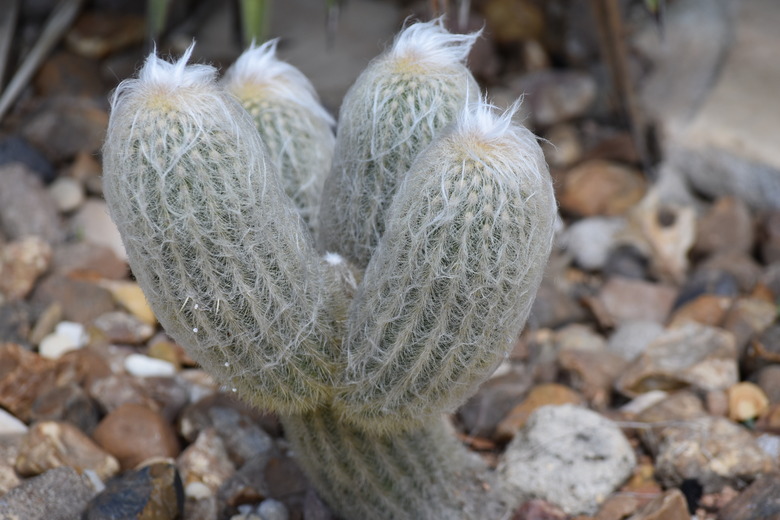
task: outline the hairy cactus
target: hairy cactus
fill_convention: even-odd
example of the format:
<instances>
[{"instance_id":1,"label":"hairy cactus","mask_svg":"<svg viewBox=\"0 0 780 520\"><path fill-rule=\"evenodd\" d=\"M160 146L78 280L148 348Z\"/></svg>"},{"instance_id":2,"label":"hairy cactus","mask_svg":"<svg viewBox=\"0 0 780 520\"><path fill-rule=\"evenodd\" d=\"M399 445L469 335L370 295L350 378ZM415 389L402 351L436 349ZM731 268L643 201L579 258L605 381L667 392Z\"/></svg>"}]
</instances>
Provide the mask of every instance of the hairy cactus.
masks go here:
<instances>
[{"instance_id":1,"label":"hairy cactus","mask_svg":"<svg viewBox=\"0 0 780 520\"><path fill-rule=\"evenodd\" d=\"M309 87L291 67L277 64L271 43L249 51L251 60L271 69L246 75L241 61L221 84L210 66L186 66L190 51L173 64L150 55L138 78L121 83L115 95L104 155L105 195L124 240L133 271L164 328L225 385L255 405L278 412L297 457L322 496L345 519L382 518L462 519L500 518L513 504L513 498L481 461L461 446L440 415L462 403L501 361L524 324L550 250L555 207L549 175L535 137L512 122L513 109L501 115L479 98L476 85L463 62L476 35L451 35L437 21L409 26L357 81L342 107L333 166L322 201L321 242L329 252L319 257L302 216L313 217L304 206L299 213L290 197L300 192L301 164L316 170L326 163L333 138ZM317 206L316 192L295 201ZM292 79L305 88L284 91Z\"/></svg>"},{"instance_id":2,"label":"hairy cactus","mask_svg":"<svg viewBox=\"0 0 780 520\"><path fill-rule=\"evenodd\" d=\"M226 89L234 94L252 117L264 143L267 148L271 162L279 173L286 193L295 203L308 225L315 231L319 218L320 198L326 177L331 167L335 138L331 129L335 123L329 113L319 104L317 95L308 79L297 69L276 58L277 40L272 40L258 47L253 46L242 54L236 62L226 72L223 80Z\"/></svg>"}]
</instances>

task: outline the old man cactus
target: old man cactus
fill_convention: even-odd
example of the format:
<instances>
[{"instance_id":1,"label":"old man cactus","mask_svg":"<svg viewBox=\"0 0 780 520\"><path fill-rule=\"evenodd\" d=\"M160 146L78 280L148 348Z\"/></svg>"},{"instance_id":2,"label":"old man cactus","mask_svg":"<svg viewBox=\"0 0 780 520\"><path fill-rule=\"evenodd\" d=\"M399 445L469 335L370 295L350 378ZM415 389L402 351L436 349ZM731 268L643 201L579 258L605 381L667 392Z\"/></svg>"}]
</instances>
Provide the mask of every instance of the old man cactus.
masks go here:
<instances>
[{"instance_id":1,"label":"old man cactus","mask_svg":"<svg viewBox=\"0 0 780 520\"><path fill-rule=\"evenodd\" d=\"M213 67L187 64L190 52L173 64L151 55L136 79L125 80L116 90L104 155L105 195L124 240L132 269L162 325L217 380L252 404L279 414L299 461L323 497L343 518L500 518L512 504L512 497L482 464L458 443L442 416L464 402L501 362L527 319L551 245L555 206L549 174L534 135L512 121L513 109L500 115L478 95L478 86L463 63L477 35L450 35L438 21L411 25L399 34L391 48L371 63L344 99L334 145L331 118L319 105L311 85L298 70L276 60L274 43L248 50L219 82Z\"/></svg>"}]
</instances>

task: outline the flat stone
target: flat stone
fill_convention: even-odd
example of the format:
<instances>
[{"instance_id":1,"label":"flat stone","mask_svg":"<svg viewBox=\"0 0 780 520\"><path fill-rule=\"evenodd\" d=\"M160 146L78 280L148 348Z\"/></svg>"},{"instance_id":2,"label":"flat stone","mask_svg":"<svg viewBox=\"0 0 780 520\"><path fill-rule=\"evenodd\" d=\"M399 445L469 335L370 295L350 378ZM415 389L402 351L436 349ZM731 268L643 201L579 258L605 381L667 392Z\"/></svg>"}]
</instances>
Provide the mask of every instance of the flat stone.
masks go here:
<instances>
[{"instance_id":1,"label":"flat stone","mask_svg":"<svg viewBox=\"0 0 780 520\"><path fill-rule=\"evenodd\" d=\"M578 118L586 114L596 97L596 82L589 74L572 70L558 70L548 69L529 73L512 80L509 85L516 97L523 96L523 104L531 113L533 122L540 126L548 126Z\"/></svg>"},{"instance_id":2,"label":"flat stone","mask_svg":"<svg viewBox=\"0 0 780 520\"><path fill-rule=\"evenodd\" d=\"M248 417L258 426L268 433L277 437L281 435L281 426L275 416L261 413L247 405L224 393L216 393L204 397L190 405L183 411L179 421L179 432L183 438L190 442L195 440L200 431L214 426L218 431L223 428L229 428L239 421L244 422ZM217 420L225 420L218 428ZM228 411L213 412L217 410L223 409Z\"/></svg>"},{"instance_id":3,"label":"flat stone","mask_svg":"<svg viewBox=\"0 0 780 520\"><path fill-rule=\"evenodd\" d=\"M172 363L140 354L131 354L125 360L124 366L126 371L130 374L137 377L169 377L174 375L176 371L176 367Z\"/></svg>"},{"instance_id":4,"label":"flat stone","mask_svg":"<svg viewBox=\"0 0 780 520\"><path fill-rule=\"evenodd\" d=\"M85 386L91 398L98 402L103 410L109 413L127 404L133 404L154 410L159 410L160 406L148 393L143 381L138 378L119 373L120 374L110 374L95 378Z\"/></svg>"},{"instance_id":5,"label":"flat stone","mask_svg":"<svg viewBox=\"0 0 780 520\"><path fill-rule=\"evenodd\" d=\"M685 479L694 479L702 485L706 494L717 491L727 484L735 485L742 480L750 481L758 475L769 472L776 468L776 464L767 454L763 452L749 431L724 418L708 416L692 419L678 426L668 426L663 429L656 457L656 475L660 482L666 487L678 487Z\"/></svg>"},{"instance_id":6,"label":"flat stone","mask_svg":"<svg viewBox=\"0 0 780 520\"><path fill-rule=\"evenodd\" d=\"M780 210L775 210L767 213L761 223L762 239L759 244L761 254L761 258L765 264L770 264L780 261Z\"/></svg>"},{"instance_id":7,"label":"flat stone","mask_svg":"<svg viewBox=\"0 0 780 520\"><path fill-rule=\"evenodd\" d=\"M15 300L25 298L31 291L39 277L49 269L52 256L52 247L40 237L34 236L28 236L0 247L0 299Z\"/></svg>"},{"instance_id":8,"label":"flat stone","mask_svg":"<svg viewBox=\"0 0 780 520\"><path fill-rule=\"evenodd\" d=\"M114 343L133 344L141 344L148 340L153 336L155 329L150 325L143 322L134 316L125 312L113 311L102 315L96 318L92 324L104 333L107 340Z\"/></svg>"},{"instance_id":9,"label":"flat stone","mask_svg":"<svg viewBox=\"0 0 780 520\"><path fill-rule=\"evenodd\" d=\"M732 275L736 281L740 291L750 294L763 274L763 268L752 256L752 254L733 249L716 252L702 261L697 266L697 270L721 271Z\"/></svg>"},{"instance_id":10,"label":"flat stone","mask_svg":"<svg viewBox=\"0 0 780 520\"><path fill-rule=\"evenodd\" d=\"M157 322L156 318L147 301L139 285L134 282L118 280L103 280L100 285L109 291L117 303L144 323L155 326Z\"/></svg>"},{"instance_id":11,"label":"flat stone","mask_svg":"<svg viewBox=\"0 0 780 520\"><path fill-rule=\"evenodd\" d=\"M754 238L754 231L753 220L749 210L745 203L734 197L729 196L717 199L708 212L698 220L696 241L693 247L695 253L705 255L728 250L746 253L750 252L753 246Z\"/></svg>"},{"instance_id":12,"label":"flat stone","mask_svg":"<svg viewBox=\"0 0 780 520\"><path fill-rule=\"evenodd\" d=\"M684 304L673 313L669 321L669 327L674 328L682 326L686 323L693 322L704 325L713 326L717 326L721 324L728 310L734 301L730 298L712 294L703 294Z\"/></svg>"},{"instance_id":13,"label":"flat stone","mask_svg":"<svg viewBox=\"0 0 780 520\"><path fill-rule=\"evenodd\" d=\"M50 195L39 178L33 171L18 163L13 163L0 167L0 228L9 239L21 238L30 235L35 235L50 243L59 242L63 237L60 219Z\"/></svg>"},{"instance_id":14,"label":"flat stone","mask_svg":"<svg viewBox=\"0 0 780 520\"><path fill-rule=\"evenodd\" d=\"M27 425L8 412L0 408L0 437L6 436L23 435L27 433L28 429Z\"/></svg>"},{"instance_id":15,"label":"flat stone","mask_svg":"<svg viewBox=\"0 0 780 520\"><path fill-rule=\"evenodd\" d=\"M677 295L677 290L672 286L618 277L612 277L603 286L598 296L605 308L616 324L626 321L646 320L661 323L666 321Z\"/></svg>"},{"instance_id":16,"label":"flat stone","mask_svg":"<svg viewBox=\"0 0 780 520\"><path fill-rule=\"evenodd\" d=\"M70 96L96 99L105 95L107 89L101 79L99 66L97 62L67 51L60 51L54 53L44 61L32 82L39 97Z\"/></svg>"},{"instance_id":17,"label":"flat stone","mask_svg":"<svg viewBox=\"0 0 780 520\"><path fill-rule=\"evenodd\" d=\"M0 347L0 405L24 422L29 422L31 407L38 395L53 387L55 375L55 363L12 343L2 343Z\"/></svg>"},{"instance_id":18,"label":"flat stone","mask_svg":"<svg viewBox=\"0 0 780 520\"><path fill-rule=\"evenodd\" d=\"M780 364L773 364L761 368L755 376L757 384L767 396L771 404L780 404Z\"/></svg>"},{"instance_id":19,"label":"flat stone","mask_svg":"<svg viewBox=\"0 0 780 520\"><path fill-rule=\"evenodd\" d=\"M591 160L580 164L566 173L558 199L563 211L580 216L616 216L624 214L641 200L645 194L646 188L646 182L640 171L633 168L616 163L600 160Z\"/></svg>"},{"instance_id":20,"label":"flat stone","mask_svg":"<svg viewBox=\"0 0 780 520\"><path fill-rule=\"evenodd\" d=\"M635 514L630 517L629 520L690 520L690 515L685 497L679 489L670 489L654 499Z\"/></svg>"},{"instance_id":21,"label":"flat stone","mask_svg":"<svg viewBox=\"0 0 780 520\"><path fill-rule=\"evenodd\" d=\"M65 39L67 46L82 56L94 59L100 59L125 48L143 42L146 35L147 24L142 16L99 11L88 11L81 14L68 32Z\"/></svg>"},{"instance_id":22,"label":"flat stone","mask_svg":"<svg viewBox=\"0 0 780 520\"><path fill-rule=\"evenodd\" d=\"M54 274L46 277L38 284L32 295L32 301L43 306L47 306L58 301L62 306L64 318L69 321L84 323L88 323L103 314L114 310L114 302L109 291L91 282Z\"/></svg>"},{"instance_id":23,"label":"flat stone","mask_svg":"<svg viewBox=\"0 0 780 520\"><path fill-rule=\"evenodd\" d=\"M71 229L77 236L81 236L84 240L111 248L118 258L127 261L127 255L119 232L109 214L105 201L93 198L88 198L71 219Z\"/></svg>"},{"instance_id":24,"label":"flat stone","mask_svg":"<svg viewBox=\"0 0 780 520\"><path fill-rule=\"evenodd\" d=\"M186 448L179 456L177 460L177 466L180 471L187 500L195 500L204 498L204 493L208 492L210 496L216 496L217 492L227 479L235 473L236 469L231 461L219 436L214 429L208 429L201 432L195 442Z\"/></svg>"},{"instance_id":25,"label":"flat stone","mask_svg":"<svg viewBox=\"0 0 780 520\"><path fill-rule=\"evenodd\" d=\"M625 219L617 217L592 217L579 220L570 226L561 237L561 242L572 256L576 264L584 270L601 270L606 263L611 251L617 244L616 238L618 234L626 225Z\"/></svg>"},{"instance_id":26,"label":"flat stone","mask_svg":"<svg viewBox=\"0 0 780 520\"><path fill-rule=\"evenodd\" d=\"M48 190L55 205L60 213L69 213L79 208L85 200L86 196L84 186L78 181L70 177L58 177L53 183L49 185Z\"/></svg>"},{"instance_id":27,"label":"flat stone","mask_svg":"<svg viewBox=\"0 0 780 520\"><path fill-rule=\"evenodd\" d=\"M460 421L466 434L472 436L486 438L492 438L496 432L499 424L507 415L526 395L533 382L529 371L516 369L507 374L492 378L485 382L479 389L457 412Z\"/></svg>"},{"instance_id":28,"label":"flat stone","mask_svg":"<svg viewBox=\"0 0 780 520\"><path fill-rule=\"evenodd\" d=\"M97 493L95 488L88 476L79 473L71 467L60 467L48 471L38 476L24 480L21 484L0 497L0 509L7 520L72 520L81 516L90 501Z\"/></svg>"},{"instance_id":29,"label":"flat stone","mask_svg":"<svg viewBox=\"0 0 780 520\"><path fill-rule=\"evenodd\" d=\"M119 462L99 447L88 437L76 427L67 422L49 421L43 421L35 424L31 427L21 447L16 462L16 470L22 475L28 476L40 474L48 470L63 466L70 466L81 472L88 470L94 471L102 480L106 480L119 472Z\"/></svg>"},{"instance_id":30,"label":"flat stone","mask_svg":"<svg viewBox=\"0 0 780 520\"><path fill-rule=\"evenodd\" d=\"M775 473L761 476L739 495L723 507L719 513L719 520L766 520L780 518L780 475Z\"/></svg>"},{"instance_id":31,"label":"flat stone","mask_svg":"<svg viewBox=\"0 0 780 520\"><path fill-rule=\"evenodd\" d=\"M664 329L658 322L643 320L636 320L634 321L625 321L620 323L610 336L607 343L607 349L611 352L620 356L627 361L632 361L642 354L650 343L656 339L663 333Z\"/></svg>"},{"instance_id":32,"label":"flat stone","mask_svg":"<svg viewBox=\"0 0 780 520\"><path fill-rule=\"evenodd\" d=\"M184 495L181 480L175 466L165 462L159 462L123 474L107 483L106 487L89 505L83 516L84 520L98 520L120 518L128 518L143 520L175 520L183 518Z\"/></svg>"},{"instance_id":33,"label":"flat stone","mask_svg":"<svg viewBox=\"0 0 780 520\"><path fill-rule=\"evenodd\" d=\"M545 134L545 140L542 144L542 148L549 165L556 167L567 167L572 165L578 161L583 155L583 145L577 129L573 125L567 124L561 124L551 127Z\"/></svg>"},{"instance_id":34,"label":"flat stone","mask_svg":"<svg viewBox=\"0 0 780 520\"><path fill-rule=\"evenodd\" d=\"M3 497L7 492L16 487L21 483L21 479L14 468L14 466L24 434L24 433L0 433L0 497ZM6 418L1 418L0 422L5 424ZM6 426L0 426L1 431Z\"/></svg>"},{"instance_id":35,"label":"flat stone","mask_svg":"<svg viewBox=\"0 0 780 520\"><path fill-rule=\"evenodd\" d=\"M31 305L25 301L15 301L2 303L0 300L0 337L3 341L16 343L20 345L30 346L33 342L31 336L31 322L33 318L33 310Z\"/></svg>"},{"instance_id":36,"label":"flat stone","mask_svg":"<svg viewBox=\"0 0 780 520\"><path fill-rule=\"evenodd\" d=\"M629 442L617 426L594 412L572 405L541 407L532 414L525 426L508 446L504 458L498 470L505 478L508 484L524 496L547 500L557 505L568 514L593 514L601 502L630 476L636 463L634 452Z\"/></svg>"},{"instance_id":37,"label":"flat stone","mask_svg":"<svg viewBox=\"0 0 780 520\"><path fill-rule=\"evenodd\" d=\"M690 386L703 390L725 390L738 381L737 351L733 335L721 329L689 323L677 329L670 329L650 344L642 355L629 365L622 375L615 382L615 387L622 393L632 397L651 390L673 390Z\"/></svg>"},{"instance_id":38,"label":"flat stone","mask_svg":"<svg viewBox=\"0 0 780 520\"><path fill-rule=\"evenodd\" d=\"M733 334L736 340L737 348L740 354L744 352L750 340L764 332L777 319L777 308L775 304L761 299L751 298L739 298L729 310L721 326Z\"/></svg>"},{"instance_id":39,"label":"flat stone","mask_svg":"<svg viewBox=\"0 0 780 520\"><path fill-rule=\"evenodd\" d=\"M561 370L561 375L572 387L583 395L594 407L599 408L609 405L613 391L614 380L624 372L628 363L624 358L605 349L598 351L591 351L568 349L561 350L559 354L559 363Z\"/></svg>"},{"instance_id":40,"label":"flat stone","mask_svg":"<svg viewBox=\"0 0 780 520\"><path fill-rule=\"evenodd\" d=\"M93 437L98 444L118 459L123 470L130 469L149 459L156 457L164 457L173 458L177 456L180 450L179 443L175 433L166 420L158 413L143 406L129 403L121 406L110 413L102 420L93 433Z\"/></svg>"},{"instance_id":41,"label":"flat stone","mask_svg":"<svg viewBox=\"0 0 780 520\"><path fill-rule=\"evenodd\" d=\"M83 388L74 382L57 386L39 395L33 404L30 414L33 421L55 421L66 422L76 426L84 433L90 434L98 424L100 417L100 411L95 401L85 392Z\"/></svg>"},{"instance_id":42,"label":"flat stone","mask_svg":"<svg viewBox=\"0 0 780 520\"><path fill-rule=\"evenodd\" d=\"M34 147L29 144L24 138L16 135L7 136L0 139L0 166L4 166L12 163L20 163L33 172L44 182L50 182L55 178L56 173L50 162Z\"/></svg>"}]
</instances>

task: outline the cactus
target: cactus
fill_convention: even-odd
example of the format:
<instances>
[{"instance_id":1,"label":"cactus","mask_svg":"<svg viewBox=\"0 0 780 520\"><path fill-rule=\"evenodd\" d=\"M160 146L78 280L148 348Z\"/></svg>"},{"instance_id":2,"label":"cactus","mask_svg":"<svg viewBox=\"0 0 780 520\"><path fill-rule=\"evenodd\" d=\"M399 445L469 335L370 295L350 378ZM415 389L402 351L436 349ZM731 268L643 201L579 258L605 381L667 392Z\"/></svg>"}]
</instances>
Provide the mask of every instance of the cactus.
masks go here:
<instances>
[{"instance_id":1,"label":"cactus","mask_svg":"<svg viewBox=\"0 0 780 520\"><path fill-rule=\"evenodd\" d=\"M308 86L304 104L281 96L262 98L266 116L253 119L234 95L238 94L250 111L260 97L242 96L240 65L219 84L211 67L186 64L191 50L173 64L150 55L138 78L123 82L115 92L104 154L105 196L125 244L133 271L164 328L222 383L256 406L278 412L299 462L326 501L344 518L500 519L517 501L476 456L460 445L441 415L462 403L503 359L526 319L551 247L555 206L549 174L534 136L512 122L514 108L500 115L482 99L463 61L476 35L449 35L438 20L407 27L389 50L372 63L350 91L340 113L333 165L322 203L321 242L329 252L319 257L303 216L313 213L299 212L283 185L294 165L327 163L311 154L315 146L292 144L297 131L326 150L332 143ZM274 71L273 43L250 51ZM263 81L284 83L300 73L268 74ZM316 197L297 200L316 205Z\"/></svg>"},{"instance_id":2,"label":"cactus","mask_svg":"<svg viewBox=\"0 0 780 520\"><path fill-rule=\"evenodd\" d=\"M335 139L331 129L335 123L329 113L319 104L317 95L308 79L297 69L275 57L278 40L272 40L258 47L252 46L227 70L223 79L225 88L234 94L252 117L264 143L267 147L270 159L283 181L285 192L295 203L309 227L315 233L319 218L320 199L326 176L330 170Z\"/></svg>"}]
</instances>

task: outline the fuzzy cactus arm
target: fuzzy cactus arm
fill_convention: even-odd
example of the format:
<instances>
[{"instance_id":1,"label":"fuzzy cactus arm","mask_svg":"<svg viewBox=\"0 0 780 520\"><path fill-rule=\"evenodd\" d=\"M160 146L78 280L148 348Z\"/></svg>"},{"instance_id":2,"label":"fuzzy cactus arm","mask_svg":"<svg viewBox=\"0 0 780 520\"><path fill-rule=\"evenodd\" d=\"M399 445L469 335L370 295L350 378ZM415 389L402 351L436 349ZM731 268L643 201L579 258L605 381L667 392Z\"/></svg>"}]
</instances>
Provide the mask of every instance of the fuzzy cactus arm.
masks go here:
<instances>
[{"instance_id":1,"label":"fuzzy cactus arm","mask_svg":"<svg viewBox=\"0 0 780 520\"><path fill-rule=\"evenodd\" d=\"M409 431L390 435L375 434L355 427L344 421L334 409L325 407L313 412L301 415L281 417L286 435L303 468L321 495L341 517L347 519L420 520L479 520L504 518L516 501L475 454L471 453L457 440L451 427L440 417Z\"/></svg>"},{"instance_id":2,"label":"fuzzy cactus arm","mask_svg":"<svg viewBox=\"0 0 780 520\"><path fill-rule=\"evenodd\" d=\"M345 389L336 397L344 418L368 430L393 432L406 429L429 416L453 410L474 392L504 358L527 319L551 248L556 207L550 176L539 145L528 130L511 122L513 110L497 116L490 105L481 102L465 109L452 130L425 150L411 168L390 208L388 228L369 265L349 313L345 346L348 367Z\"/></svg>"},{"instance_id":3,"label":"fuzzy cactus arm","mask_svg":"<svg viewBox=\"0 0 780 520\"><path fill-rule=\"evenodd\" d=\"M398 185L417 154L432 141L435 135L454 119L468 97L475 97L480 90L464 62L478 34L461 35L448 33L439 20L411 25L399 34L391 48L369 65L346 95L340 113L333 167L326 182L322 205L319 241L320 249L340 253L360 268L365 268L374 249L385 229L386 214Z\"/></svg>"},{"instance_id":4,"label":"fuzzy cactus arm","mask_svg":"<svg viewBox=\"0 0 780 520\"><path fill-rule=\"evenodd\" d=\"M237 101L216 85L214 68L200 65L186 66L191 48L178 62L168 63L151 54L137 79L124 81L115 92L106 143L103 150L105 194L112 216L122 235L132 269L161 325L205 368L222 383L256 406L283 412L298 412L312 409L329 398L331 392L335 341L324 305L322 267L300 217L283 190L253 123Z\"/></svg>"},{"instance_id":5,"label":"fuzzy cactus arm","mask_svg":"<svg viewBox=\"0 0 780 520\"><path fill-rule=\"evenodd\" d=\"M280 174L286 194L293 200L308 226L316 235L316 227L319 221L320 200L325 180L331 168L335 139L332 128L336 124L329 113L323 108L311 83L298 69L276 58L277 40L271 40L258 47L251 45L226 72L222 82L226 89L236 96L251 116L267 148L271 162Z\"/></svg>"}]
</instances>

